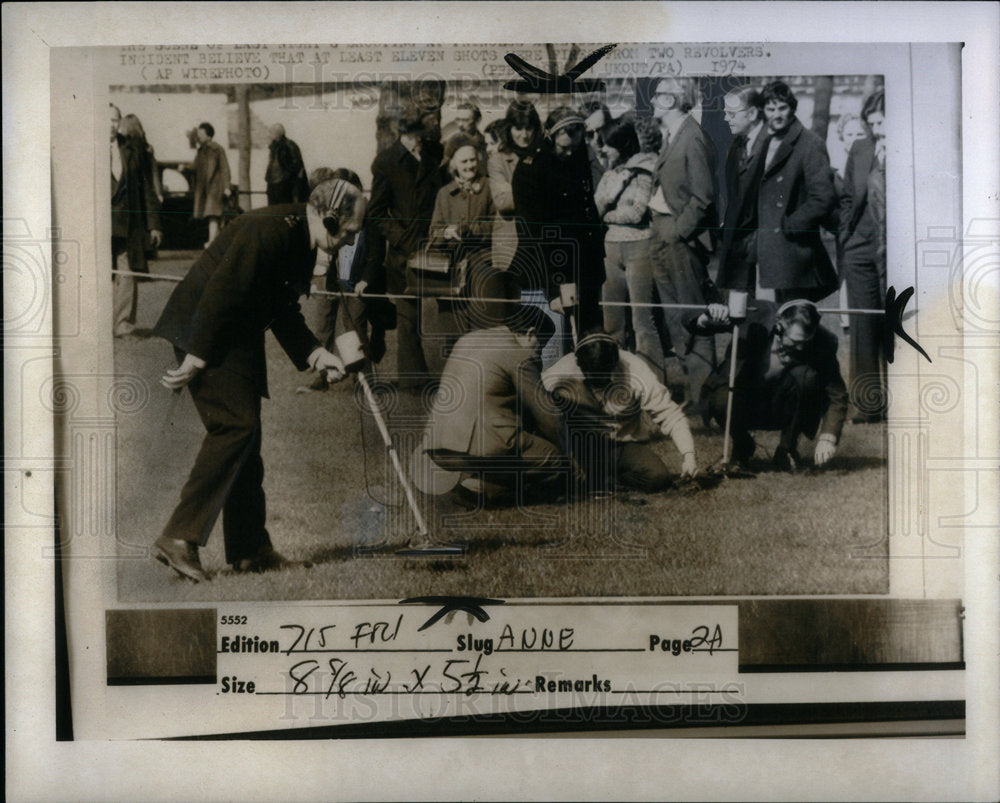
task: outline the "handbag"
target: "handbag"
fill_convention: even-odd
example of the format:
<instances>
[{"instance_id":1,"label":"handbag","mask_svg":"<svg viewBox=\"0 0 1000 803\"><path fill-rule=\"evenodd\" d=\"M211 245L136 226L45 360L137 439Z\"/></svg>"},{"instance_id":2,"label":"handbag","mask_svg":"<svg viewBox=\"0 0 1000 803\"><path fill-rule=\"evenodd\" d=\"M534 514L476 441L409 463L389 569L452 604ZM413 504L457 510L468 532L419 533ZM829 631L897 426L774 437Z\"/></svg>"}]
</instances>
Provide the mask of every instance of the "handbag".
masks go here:
<instances>
[{"instance_id":1,"label":"handbag","mask_svg":"<svg viewBox=\"0 0 1000 803\"><path fill-rule=\"evenodd\" d=\"M467 260L457 258L459 249L453 246L443 246L427 242L406 260L406 286L405 293L421 296L456 296L460 293L464 279Z\"/></svg>"}]
</instances>

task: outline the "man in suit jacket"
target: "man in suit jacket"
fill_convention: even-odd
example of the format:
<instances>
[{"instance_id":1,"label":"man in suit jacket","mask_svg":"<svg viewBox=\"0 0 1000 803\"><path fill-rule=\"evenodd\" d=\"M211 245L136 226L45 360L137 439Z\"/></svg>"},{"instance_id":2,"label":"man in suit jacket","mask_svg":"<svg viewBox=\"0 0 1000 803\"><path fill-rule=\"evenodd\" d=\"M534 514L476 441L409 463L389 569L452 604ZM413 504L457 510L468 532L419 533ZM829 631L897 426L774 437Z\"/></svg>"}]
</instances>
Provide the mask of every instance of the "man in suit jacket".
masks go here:
<instances>
[{"instance_id":1,"label":"man in suit jacket","mask_svg":"<svg viewBox=\"0 0 1000 803\"><path fill-rule=\"evenodd\" d=\"M822 223L837 206L837 197L825 143L814 133L805 129L795 116L797 100L787 85L777 80L763 89L764 111L770 134L758 197L758 235L757 246L759 279L761 287L774 289L777 303L799 298L818 301L836 290L839 285L838 277L821 239L820 230Z\"/></svg>"},{"instance_id":2,"label":"man in suit jacket","mask_svg":"<svg viewBox=\"0 0 1000 803\"><path fill-rule=\"evenodd\" d=\"M118 108L110 103L111 129L110 155L111 169L111 209L113 265L115 269L132 273L148 273L146 261L147 237L149 245L156 248L161 242L160 203L154 181L155 166L151 151L143 138L123 135L119 130L122 118ZM137 292L136 279L131 275L115 274L114 279L113 304L113 332L115 337L126 337L135 330Z\"/></svg>"},{"instance_id":3,"label":"man in suit jacket","mask_svg":"<svg viewBox=\"0 0 1000 803\"><path fill-rule=\"evenodd\" d=\"M754 295L756 283L757 241L757 193L768 137L764 119L762 98L759 90L751 86L745 86L728 92L724 97L725 118L734 137L727 153L725 167L727 195L718 261L719 267L716 284L721 288L749 295Z\"/></svg>"},{"instance_id":4,"label":"man in suit jacket","mask_svg":"<svg viewBox=\"0 0 1000 803\"><path fill-rule=\"evenodd\" d=\"M372 165L373 179L369 214L388 247L384 263L388 293L401 294L406 288L406 262L419 249L427 235L438 191L445 182L442 164L443 153L441 145L430 133L440 128L412 107L399 120L399 139L376 157ZM415 300L401 299L395 301L398 319L397 334L398 339L397 362L400 389L420 389L427 381L428 368L422 348L420 325L420 302Z\"/></svg>"},{"instance_id":5,"label":"man in suit jacket","mask_svg":"<svg viewBox=\"0 0 1000 803\"><path fill-rule=\"evenodd\" d=\"M873 136L853 142L847 161L840 204L841 229L840 234L841 255L840 267L846 284L849 306L859 308L880 308L884 302L887 286L885 251L885 205L880 191L884 186L885 169L883 128L884 122L884 93L880 89L865 100L861 116ZM858 422L881 420L885 413L885 366L880 354L884 321L880 315L859 315L852 319L850 329L850 366L855 402L860 408L853 419Z\"/></svg>"},{"instance_id":6,"label":"man in suit jacket","mask_svg":"<svg viewBox=\"0 0 1000 803\"><path fill-rule=\"evenodd\" d=\"M426 455L444 471L480 473L488 491L520 482L521 487L545 485L565 475L567 463L559 446L561 419L541 383L540 349L555 330L552 322L539 308L522 306L505 323L467 333L456 342L443 369L440 389L433 402L425 436ZM432 487L435 481L418 477L418 487Z\"/></svg>"},{"instance_id":7,"label":"man in suit jacket","mask_svg":"<svg viewBox=\"0 0 1000 803\"><path fill-rule=\"evenodd\" d=\"M663 79L657 85L652 99L653 113L663 129L663 144L656 168L656 182L649 205L651 213L651 255L654 277L662 303L701 305L713 300L704 297L710 285L707 266L712 249L712 232L717 229L717 192L714 145L690 113L697 101L696 79ZM697 401L702 383L714 366L714 345L711 337L697 336L687 352L688 334L683 325L683 311L665 308L664 319L673 349L684 371L688 402ZM668 384L674 383L668 369Z\"/></svg>"},{"instance_id":8,"label":"man in suit jacket","mask_svg":"<svg viewBox=\"0 0 1000 803\"><path fill-rule=\"evenodd\" d=\"M773 305L765 304L748 320L737 347L737 372L733 395L731 428L736 462L747 465L756 447L748 430L780 430L780 440L772 460L782 470L793 470L802 462L797 450L799 435L818 436L814 454L815 465L822 466L834 457L846 415L847 393L837 358L838 338L819 324L820 314L813 302L803 299L787 302L774 312ZM702 399L702 413L706 420L715 419L721 426L726 421L730 351L726 359L706 382ZM711 305L706 313L688 318L688 326L694 330L717 330L731 326L726 305Z\"/></svg>"},{"instance_id":9,"label":"man in suit jacket","mask_svg":"<svg viewBox=\"0 0 1000 803\"><path fill-rule=\"evenodd\" d=\"M307 203L260 208L235 219L196 261L170 297L154 332L172 343L180 366L167 372L160 383L175 391L187 385L207 432L176 509L155 545L157 559L195 582L205 578L198 555L222 510L226 560L238 571L263 570L280 563L266 531L262 460L260 454L260 400L267 395L264 331L269 328L300 371L311 367L337 380L343 376L343 362L320 345L303 320L297 300L310 281L318 247L332 254L361 230L366 202L360 192L346 181L332 179L317 186Z\"/></svg>"}]
</instances>

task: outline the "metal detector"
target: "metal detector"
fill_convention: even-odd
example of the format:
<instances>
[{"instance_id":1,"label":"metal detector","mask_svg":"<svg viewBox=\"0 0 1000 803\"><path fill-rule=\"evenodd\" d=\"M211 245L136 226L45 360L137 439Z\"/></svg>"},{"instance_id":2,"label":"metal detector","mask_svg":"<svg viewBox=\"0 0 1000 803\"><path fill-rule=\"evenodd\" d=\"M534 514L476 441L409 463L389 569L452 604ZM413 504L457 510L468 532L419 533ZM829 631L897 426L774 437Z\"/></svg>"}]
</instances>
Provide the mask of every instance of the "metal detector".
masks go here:
<instances>
[{"instance_id":1,"label":"metal detector","mask_svg":"<svg viewBox=\"0 0 1000 803\"><path fill-rule=\"evenodd\" d=\"M360 337L355 329L350 329L335 337L336 351L344 363L346 371L355 373L366 399L405 495L408 504L415 518L417 530L409 539L406 547L396 550L396 554L403 556L433 557L462 554L465 550L459 546L438 544L433 541L425 520L419 508L411 485L403 469L396 449L377 402L362 368L367 358ZM342 311L350 317L352 326L357 325L348 308L348 303L341 290Z\"/></svg>"}]
</instances>

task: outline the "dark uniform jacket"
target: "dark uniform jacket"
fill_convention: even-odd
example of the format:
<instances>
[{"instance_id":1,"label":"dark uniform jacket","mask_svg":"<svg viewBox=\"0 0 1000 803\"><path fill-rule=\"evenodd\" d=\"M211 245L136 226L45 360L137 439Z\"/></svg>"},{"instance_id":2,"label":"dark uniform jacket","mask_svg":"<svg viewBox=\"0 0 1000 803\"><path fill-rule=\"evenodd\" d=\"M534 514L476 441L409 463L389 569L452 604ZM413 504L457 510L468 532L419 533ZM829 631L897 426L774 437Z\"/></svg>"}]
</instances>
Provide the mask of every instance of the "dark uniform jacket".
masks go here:
<instances>
[{"instance_id":1,"label":"dark uniform jacket","mask_svg":"<svg viewBox=\"0 0 1000 803\"><path fill-rule=\"evenodd\" d=\"M305 324L297 298L308 289L317 253L311 246L304 203L260 208L240 216L225 228L191 267L169 299L153 332L182 351L206 360L208 369L221 367L254 379L262 396L267 396L264 332L269 327L298 369L307 369L309 354L320 344Z\"/></svg>"},{"instance_id":2,"label":"dark uniform jacket","mask_svg":"<svg viewBox=\"0 0 1000 803\"><path fill-rule=\"evenodd\" d=\"M821 240L820 230L822 222L828 218L838 204L825 144L815 133L806 130L796 118L785 134L770 164L764 168L758 195L758 266L761 285L766 288L828 288L831 293L839 284L836 272Z\"/></svg>"}]
</instances>

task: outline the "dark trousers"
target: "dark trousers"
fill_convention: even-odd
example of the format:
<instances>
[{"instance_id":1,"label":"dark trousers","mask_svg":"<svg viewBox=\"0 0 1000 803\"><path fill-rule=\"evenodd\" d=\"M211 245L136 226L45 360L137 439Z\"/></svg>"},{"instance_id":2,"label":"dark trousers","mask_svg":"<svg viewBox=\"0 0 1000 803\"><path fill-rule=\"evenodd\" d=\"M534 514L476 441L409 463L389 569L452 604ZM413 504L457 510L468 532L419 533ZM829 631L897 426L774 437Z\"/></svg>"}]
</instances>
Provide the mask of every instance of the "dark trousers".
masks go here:
<instances>
[{"instance_id":1,"label":"dark trousers","mask_svg":"<svg viewBox=\"0 0 1000 803\"><path fill-rule=\"evenodd\" d=\"M790 301L804 299L817 303L827 297L832 292L830 287L802 287L798 288L774 288L776 304L781 305Z\"/></svg>"},{"instance_id":2,"label":"dark trousers","mask_svg":"<svg viewBox=\"0 0 1000 803\"><path fill-rule=\"evenodd\" d=\"M600 423L589 423L584 419L574 419L568 423L568 439L571 453L576 463L582 470L581 480L585 482L587 490L593 492L612 492L618 487L632 488L646 492L655 492L672 487L673 483L668 469L648 442L617 442Z\"/></svg>"},{"instance_id":3,"label":"dark trousers","mask_svg":"<svg viewBox=\"0 0 1000 803\"><path fill-rule=\"evenodd\" d=\"M205 545L218 517L222 512L226 562L233 564L256 555L261 548L271 543L265 527L266 513L265 497L262 485L264 470L260 452L261 441L260 396L255 381L223 368L203 370L188 386L206 433L193 467L181 492L181 498L164 530L164 536L187 541L201 546Z\"/></svg>"},{"instance_id":4,"label":"dark trousers","mask_svg":"<svg viewBox=\"0 0 1000 803\"><path fill-rule=\"evenodd\" d=\"M673 222L671 216L654 214L651 225L650 254L654 281L662 304L689 304L702 306L707 303L702 290L707 281L707 255L701 248L676 239L672 232ZM691 311L674 309L663 309L664 322L672 347L686 374L688 400L695 402L699 398L701 387L715 365L713 336L693 336L691 351L687 353L687 344L691 336L682 321Z\"/></svg>"},{"instance_id":5,"label":"dark trousers","mask_svg":"<svg viewBox=\"0 0 1000 803\"><path fill-rule=\"evenodd\" d=\"M886 368L881 353L884 318L880 315L852 315L850 322L850 354L851 400L860 414L877 415L884 412L886 393L885 380ZM840 264L840 269L845 281L849 306L853 308L881 309L885 302L886 278L877 265L875 243L868 243L855 246L849 241L846 246Z\"/></svg>"},{"instance_id":6,"label":"dark trousers","mask_svg":"<svg viewBox=\"0 0 1000 803\"><path fill-rule=\"evenodd\" d=\"M828 401L819 384L816 371L807 365L795 365L757 386L750 388L737 384L733 397L731 432L735 444L748 441L750 430L781 431L779 446L794 452L800 434L814 437ZM725 421L728 391L724 383L712 391L707 400L709 414L723 426Z\"/></svg>"},{"instance_id":7,"label":"dark trousers","mask_svg":"<svg viewBox=\"0 0 1000 803\"><path fill-rule=\"evenodd\" d=\"M425 382L429 371L423 351L422 338L422 320L421 301L417 299L393 299L396 308L397 362L398 381L401 388L414 387ZM401 294L406 290L406 256L391 249L386 258L386 273L388 293Z\"/></svg>"},{"instance_id":8,"label":"dark trousers","mask_svg":"<svg viewBox=\"0 0 1000 803\"><path fill-rule=\"evenodd\" d=\"M616 474L618 484L646 492L654 492L664 490L672 486L673 482L666 466L649 443L625 442L616 444Z\"/></svg>"}]
</instances>

